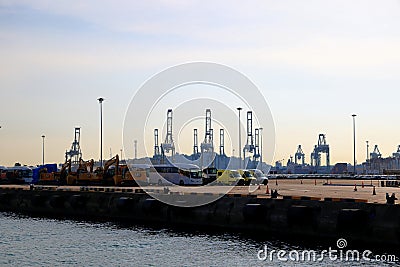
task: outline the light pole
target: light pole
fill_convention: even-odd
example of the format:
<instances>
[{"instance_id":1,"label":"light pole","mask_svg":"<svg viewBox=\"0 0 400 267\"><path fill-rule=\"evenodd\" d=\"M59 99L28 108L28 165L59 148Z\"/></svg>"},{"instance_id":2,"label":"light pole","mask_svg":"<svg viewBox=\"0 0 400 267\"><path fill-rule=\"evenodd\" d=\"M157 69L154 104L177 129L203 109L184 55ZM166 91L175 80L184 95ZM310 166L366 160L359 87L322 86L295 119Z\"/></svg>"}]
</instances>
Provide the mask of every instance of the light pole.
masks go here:
<instances>
[{"instance_id":1,"label":"light pole","mask_svg":"<svg viewBox=\"0 0 400 267\"><path fill-rule=\"evenodd\" d=\"M102 143L103 141L103 124L102 119L103 121L102 114L102 103L104 100L104 98L101 98L101 97L97 99L99 101L100 107L100 167L104 166L103 165L102 149L103 147Z\"/></svg>"},{"instance_id":2,"label":"light pole","mask_svg":"<svg viewBox=\"0 0 400 267\"><path fill-rule=\"evenodd\" d=\"M353 168L353 173L355 176L356 172L356 138L355 121L355 117L357 116L356 114L352 114L353 120L353 165L354 163Z\"/></svg>"},{"instance_id":3,"label":"light pole","mask_svg":"<svg viewBox=\"0 0 400 267\"><path fill-rule=\"evenodd\" d=\"M239 153L239 168L242 168L242 164L241 151L241 130L240 115L240 111L243 109L240 107L237 108L238 112L238 121L239 133L238 131L239 135L239 145L238 149Z\"/></svg>"},{"instance_id":4,"label":"light pole","mask_svg":"<svg viewBox=\"0 0 400 267\"><path fill-rule=\"evenodd\" d=\"M262 158L263 154L263 128L261 128L263 127L259 128L260 140L260 160L261 166L262 168L263 156Z\"/></svg>"},{"instance_id":5,"label":"light pole","mask_svg":"<svg viewBox=\"0 0 400 267\"><path fill-rule=\"evenodd\" d=\"M42 164L44 167L45 157L45 135L40 136L42 137Z\"/></svg>"},{"instance_id":6,"label":"light pole","mask_svg":"<svg viewBox=\"0 0 400 267\"><path fill-rule=\"evenodd\" d=\"M368 175L368 171L369 157L369 141L366 141L366 145L367 149L366 152L367 150L366 166L366 171Z\"/></svg>"}]
</instances>

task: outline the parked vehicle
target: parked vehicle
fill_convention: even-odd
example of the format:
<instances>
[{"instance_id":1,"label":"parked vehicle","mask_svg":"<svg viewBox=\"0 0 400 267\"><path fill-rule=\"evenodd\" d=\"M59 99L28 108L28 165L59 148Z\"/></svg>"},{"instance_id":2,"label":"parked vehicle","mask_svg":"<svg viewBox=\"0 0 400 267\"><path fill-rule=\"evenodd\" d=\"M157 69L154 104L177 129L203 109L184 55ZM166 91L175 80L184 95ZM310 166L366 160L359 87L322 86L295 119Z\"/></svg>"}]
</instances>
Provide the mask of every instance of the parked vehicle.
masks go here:
<instances>
[{"instance_id":1,"label":"parked vehicle","mask_svg":"<svg viewBox=\"0 0 400 267\"><path fill-rule=\"evenodd\" d=\"M256 184L256 179L249 170L246 170L240 169L239 172L242 177L244 180L244 185L248 186L248 185L252 184Z\"/></svg>"},{"instance_id":2,"label":"parked vehicle","mask_svg":"<svg viewBox=\"0 0 400 267\"><path fill-rule=\"evenodd\" d=\"M230 185L244 185L244 179L237 170L218 170L217 173L217 184Z\"/></svg>"},{"instance_id":3,"label":"parked vehicle","mask_svg":"<svg viewBox=\"0 0 400 267\"><path fill-rule=\"evenodd\" d=\"M217 169L213 167L210 167L203 169L203 185L205 185L214 182L217 178Z\"/></svg>"},{"instance_id":4,"label":"parked vehicle","mask_svg":"<svg viewBox=\"0 0 400 267\"><path fill-rule=\"evenodd\" d=\"M203 181L202 180L202 173L199 167L195 165L191 164L175 164L173 165L166 164L162 165L149 165L149 183L154 184L162 185L169 184L174 184L183 186L184 185L202 185Z\"/></svg>"},{"instance_id":5,"label":"parked vehicle","mask_svg":"<svg viewBox=\"0 0 400 267\"><path fill-rule=\"evenodd\" d=\"M261 170L257 169L249 169L249 170L256 179L257 180L257 184L262 184L267 185L268 183L268 179L267 177Z\"/></svg>"}]
</instances>

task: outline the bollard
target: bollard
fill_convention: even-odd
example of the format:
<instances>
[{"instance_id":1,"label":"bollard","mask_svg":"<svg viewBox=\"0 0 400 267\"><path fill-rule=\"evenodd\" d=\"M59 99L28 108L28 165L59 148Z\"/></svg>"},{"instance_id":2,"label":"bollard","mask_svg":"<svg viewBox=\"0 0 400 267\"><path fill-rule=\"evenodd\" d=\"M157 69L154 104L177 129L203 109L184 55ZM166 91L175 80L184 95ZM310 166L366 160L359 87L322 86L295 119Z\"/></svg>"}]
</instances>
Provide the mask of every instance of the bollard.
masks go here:
<instances>
[{"instance_id":1,"label":"bollard","mask_svg":"<svg viewBox=\"0 0 400 267\"><path fill-rule=\"evenodd\" d=\"M315 185L317 185L317 182L315 178Z\"/></svg>"},{"instance_id":2,"label":"bollard","mask_svg":"<svg viewBox=\"0 0 400 267\"><path fill-rule=\"evenodd\" d=\"M362 188L364 188L364 182L362 180Z\"/></svg>"},{"instance_id":3,"label":"bollard","mask_svg":"<svg viewBox=\"0 0 400 267\"><path fill-rule=\"evenodd\" d=\"M356 193L357 189L357 185L355 184L354 190Z\"/></svg>"},{"instance_id":4,"label":"bollard","mask_svg":"<svg viewBox=\"0 0 400 267\"><path fill-rule=\"evenodd\" d=\"M373 193L371 194L376 195L375 185L374 187L373 185Z\"/></svg>"},{"instance_id":5,"label":"bollard","mask_svg":"<svg viewBox=\"0 0 400 267\"><path fill-rule=\"evenodd\" d=\"M276 186L278 186L278 181L276 177Z\"/></svg>"},{"instance_id":6,"label":"bollard","mask_svg":"<svg viewBox=\"0 0 400 267\"><path fill-rule=\"evenodd\" d=\"M267 185L266 189L266 193L267 195L271 193L269 191L269 186Z\"/></svg>"}]
</instances>

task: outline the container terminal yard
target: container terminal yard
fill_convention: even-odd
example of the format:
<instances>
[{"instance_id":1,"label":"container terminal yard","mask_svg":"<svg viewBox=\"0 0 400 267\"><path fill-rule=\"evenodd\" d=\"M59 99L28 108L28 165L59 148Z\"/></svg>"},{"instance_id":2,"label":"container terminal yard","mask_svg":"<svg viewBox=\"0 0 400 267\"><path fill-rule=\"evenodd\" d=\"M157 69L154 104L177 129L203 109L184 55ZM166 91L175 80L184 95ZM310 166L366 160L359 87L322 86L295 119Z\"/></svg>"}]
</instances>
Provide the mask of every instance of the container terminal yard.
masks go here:
<instances>
[{"instance_id":1,"label":"container terminal yard","mask_svg":"<svg viewBox=\"0 0 400 267\"><path fill-rule=\"evenodd\" d=\"M164 143L158 144L158 129L154 129L154 155L150 158L120 160L119 155L97 163L93 160L83 161L80 146L80 128L76 127L71 148L65 152L65 162L58 168L57 164L45 164L32 169L25 166L2 168L0 191L0 211L11 211L25 214L77 218L98 218L102 220L122 220L198 228L211 228L216 230L245 232L257 231L262 235L274 235L312 239L317 237L331 239L343 237L354 242L392 247L400 245L400 207L396 202L400 192L397 169L386 169L371 175L375 160L382 160L376 148L367 162L370 172L352 173L344 165L340 172L337 163L331 170L329 162L329 148L325 135L321 134L311 156L311 165L305 165L304 154L299 144L294 161L290 159L284 172L283 166L278 164L274 167L262 162L260 129L252 129L252 113L247 111L247 140L243 148L243 159L227 157L224 152L224 130L220 129L219 154L215 153L213 131L211 124L211 110L206 109L205 138L198 150L197 129L194 129L193 155L176 155L172 134L172 109L167 112L167 135ZM326 153L326 166L321 166L321 153ZM191 164L179 161L182 157L191 160ZM398 159L398 152L392 159ZM301 174L300 169L308 171Z\"/></svg>"}]
</instances>

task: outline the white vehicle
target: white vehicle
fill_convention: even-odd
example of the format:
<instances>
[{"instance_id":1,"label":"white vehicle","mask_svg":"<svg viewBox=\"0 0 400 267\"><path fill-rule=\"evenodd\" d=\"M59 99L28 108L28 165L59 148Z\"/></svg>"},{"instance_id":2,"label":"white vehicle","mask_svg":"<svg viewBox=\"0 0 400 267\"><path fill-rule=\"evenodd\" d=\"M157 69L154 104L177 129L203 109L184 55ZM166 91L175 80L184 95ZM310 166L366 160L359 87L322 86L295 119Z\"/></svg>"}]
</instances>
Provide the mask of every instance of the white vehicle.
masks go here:
<instances>
[{"instance_id":1,"label":"white vehicle","mask_svg":"<svg viewBox=\"0 0 400 267\"><path fill-rule=\"evenodd\" d=\"M163 185L174 184L183 186L184 185L202 185L203 181L202 176L202 172L198 166L191 164L180 164L168 165L156 165L150 166L149 179L149 184L154 184Z\"/></svg>"},{"instance_id":2,"label":"white vehicle","mask_svg":"<svg viewBox=\"0 0 400 267\"><path fill-rule=\"evenodd\" d=\"M252 174L257 180L258 185L259 184L262 184L267 185L268 183L268 179L267 177L261 170L257 169L251 169L249 170Z\"/></svg>"}]
</instances>

